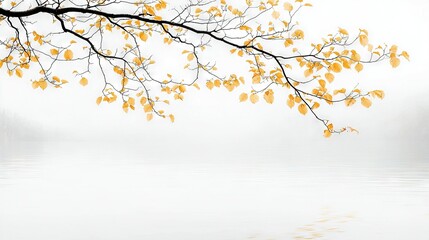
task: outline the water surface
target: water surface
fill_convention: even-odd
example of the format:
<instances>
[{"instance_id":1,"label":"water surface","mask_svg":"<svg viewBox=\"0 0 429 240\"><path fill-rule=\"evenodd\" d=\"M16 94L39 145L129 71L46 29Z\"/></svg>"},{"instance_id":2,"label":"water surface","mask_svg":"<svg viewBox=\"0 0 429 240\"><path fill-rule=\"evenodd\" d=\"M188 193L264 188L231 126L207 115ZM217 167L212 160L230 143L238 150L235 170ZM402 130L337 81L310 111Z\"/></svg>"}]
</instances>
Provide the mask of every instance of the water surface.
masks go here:
<instances>
[{"instance_id":1,"label":"water surface","mask_svg":"<svg viewBox=\"0 0 429 240\"><path fill-rule=\"evenodd\" d=\"M429 233L429 160L423 155L399 155L387 158L368 149L360 154L332 154L320 152L293 151L275 148L236 150L226 149L184 149L180 147L132 143L68 142L16 142L2 145L0 156L0 239L9 240L90 240L97 239L110 240L125 239L130 240L145 239L158 240L181 239L185 240L296 239L386 239L393 240L426 239Z\"/></svg>"}]
</instances>

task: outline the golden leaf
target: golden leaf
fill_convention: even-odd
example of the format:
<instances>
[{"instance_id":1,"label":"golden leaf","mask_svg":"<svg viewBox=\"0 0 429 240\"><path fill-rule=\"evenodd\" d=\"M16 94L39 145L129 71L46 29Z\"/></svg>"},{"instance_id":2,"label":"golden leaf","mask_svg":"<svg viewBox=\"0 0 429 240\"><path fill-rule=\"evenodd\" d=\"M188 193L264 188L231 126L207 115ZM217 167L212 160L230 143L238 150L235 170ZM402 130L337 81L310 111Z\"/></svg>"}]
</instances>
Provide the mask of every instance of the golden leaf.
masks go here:
<instances>
[{"instance_id":1,"label":"golden leaf","mask_svg":"<svg viewBox=\"0 0 429 240\"><path fill-rule=\"evenodd\" d=\"M349 98L345 100L345 104L347 107L351 106L356 103L356 100L353 98Z\"/></svg>"},{"instance_id":2,"label":"golden leaf","mask_svg":"<svg viewBox=\"0 0 429 240\"><path fill-rule=\"evenodd\" d=\"M369 98L362 97L361 99L361 103L364 107L368 108L371 107L372 103L371 100L367 99Z\"/></svg>"},{"instance_id":3,"label":"golden leaf","mask_svg":"<svg viewBox=\"0 0 429 240\"><path fill-rule=\"evenodd\" d=\"M390 60L390 63L393 68L395 68L399 66L400 64L400 59L396 57L392 57Z\"/></svg>"},{"instance_id":4,"label":"golden leaf","mask_svg":"<svg viewBox=\"0 0 429 240\"><path fill-rule=\"evenodd\" d=\"M178 88L181 93L187 92L186 91L186 87L184 85L180 85Z\"/></svg>"},{"instance_id":5,"label":"golden leaf","mask_svg":"<svg viewBox=\"0 0 429 240\"><path fill-rule=\"evenodd\" d=\"M154 114L150 113L148 114L147 115L147 121L151 121L153 119L153 115Z\"/></svg>"},{"instance_id":6,"label":"golden leaf","mask_svg":"<svg viewBox=\"0 0 429 240\"><path fill-rule=\"evenodd\" d=\"M145 107L147 100L147 98L146 97L142 97L140 100L141 105Z\"/></svg>"},{"instance_id":7,"label":"golden leaf","mask_svg":"<svg viewBox=\"0 0 429 240\"><path fill-rule=\"evenodd\" d=\"M334 95L338 94L339 93L344 93L342 94L346 93L346 89L344 88L338 90L334 90Z\"/></svg>"},{"instance_id":8,"label":"golden leaf","mask_svg":"<svg viewBox=\"0 0 429 240\"><path fill-rule=\"evenodd\" d=\"M296 30L292 33L292 37L296 38L297 39L303 39L304 37L304 32L302 30L298 29Z\"/></svg>"},{"instance_id":9,"label":"golden leaf","mask_svg":"<svg viewBox=\"0 0 429 240\"><path fill-rule=\"evenodd\" d=\"M409 56L408 52L404 51L400 54L409 61L410 59L409 60Z\"/></svg>"},{"instance_id":10,"label":"golden leaf","mask_svg":"<svg viewBox=\"0 0 429 240\"><path fill-rule=\"evenodd\" d=\"M96 104L99 105L100 105L102 101L102 97L101 96L96 99Z\"/></svg>"},{"instance_id":11,"label":"golden leaf","mask_svg":"<svg viewBox=\"0 0 429 240\"><path fill-rule=\"evenodd\" d=\"M368 44L368 39L367 35L365 35L361 34L359 37L360 44L363 46L367 46Z\"/></svg>"},{"instance_id":12,"label":"golden leaf","mask_svg":"<svg viewBox=\"0 0 429 240\"><path fill-rule=\"evenodd\" d=\"M82 86L86 86L88 83L88 79L84 77L82 78L81 79L79 82Z\"/></svg>"},{"instance_id":13,"label":"golden leaf","mask_svg":"<svg viewBox=\"0 0 429 240\"><path fill-rule=\"evenodd\" d=\"M342 71L342 67L341 64L337 63L339 62L334 62L336 63L331 64L329 68L331 70L336 73L338 73Z\"/></svg>"},{"instance_id":14,"label":"golden leaf","mask_svg":"<svg viewBox=\"0 0 429 240\"><path fill-rule=\"evenodd\" d=\"M152 111L153 109L152 105L151 104L148 104L144 105L144 112L147 113Z\"/></svg>"},{"instance_id":15,"label":"golden leaf","mask_svg":"<svg viewBox=\"0 0 429 240\"><path fill-rule=\"evenodd\" d=\"M169 117L171 122L174 123L175 119L174 115L170 114Z\"/></svg>"},{"instance_id":16,"label":"golden leaf","mask_svg":"<svg viewBox=\"0 0 429 240\"><path fill-rule=\"evenodd\" d=\"M312 107L313 111L314 110L320 107L320 104L317 102L315 102Z\"/></svg>"},{"instance_id":17,"label":"golden leaf","mask_svg":"<svg viewBox=\"0 0 429 240\"><path fill-rule=\"evenodd\" d=\"M384 91L380 90L375 90L370 92L371 96L376 97L380 99L382 99L386 96L385 95Z\"/></svg>"},{"instance_id":18,"label":"golden leaf","mask_svg":"<svg viewBox=\"0 0 429 240\"><path fill-rule=\"evenodd\" d=\"M298 106L298 110L302 115L306 115L308 111L308 109L306 105L307 104L302 103Z\"/></svg>"},{"instance_id":19,"label":"golden leaf","mask_svg":"<svg viewBox=\"0 0 429 240\"><path fill-rule=\"evenodd\" d=\"M267 103L272 104L274 101L274 94L273 90L270 89L270 90L265 91L264 95L264 99Z\"/></svg>"},{"instance_id":20,"label":"golden leaf","mask_svg":"<svg viewBox=\"0 0 429 240\"><path fill-rule=\"evenodd\" d=\"M58 53L59 53L57 49L51 49L50 51L51 55L58 55Z\"/></svg>"},{"instance_id":21,"label":"golden leaf","mask_svg":"<svg viewBox=\"0 0 429 240\"><path fill-rule=\"evenodd\" d=\"M43 90L45 90L47 87L48 86L47 81L44 80L44 81L39 82L39 87Z\"/></svg>"},{"instance_id":22,"label":"golden leaf","mask_svg":"<svg viewBox=\"0 0 429 240\"><path fill-rule=\"evenodd\" d=\"M325 76L329 83L332 83L334 80L335 76L331 73L326 73Z\"/></svg>"},{"instance_id":23,"label":"golden leaf","mask_svg":"<svg viewBox=\"0 0 429 240\"><path fill-rule=\"evenodd\" d=\"M218 87L218 89L221 85L221 81L218 79L217 78L214 82L214 86Z\"/></svg>"},{"instance_id":24,"label":"golden leaf","mask_svg":"<svg viewBox=\"0 0 429 240\"><path fill-rule=\"evenodd\" d=\"M285 2L284 5L284 9L287 11L291 12L293 9L293 5L287 2Z\"/></svg>"},{"instance_id":25,"label":"golden leaf","mask_svg":"<svg viewBox=\"0 0 429 240\"><path fill-rule=\"evenodd\" d=\"M15 74L20 78L22 78L23 74L22 70L19 68L18 68L15 70Z\"/></svg>"},{"instance_id":26,"label":"golden leaf","mask_svg":"<svg viewBox=\"0 0 429 240\"><path fill-rule=\"evenodd\" d=\"M211 81L207 81L206 83L206 87L211 90L214 86L213 82Z\"/></svg>"},{"instance_id":27,"label":"golden leaf","mask_svg":"<svg viewBox=\"0 0 429 240\"><path fill-rule=\"evenodd\" d=\"M33 89L37 89L39 86L39 82L37 81L33 81L32 83L32 87Z\"/></svg>"},{"instance_id":28,"label":"golden leaf","mask_svg":"<svg viewBox=\"0 0 429 240\"><path fill-rule=\"evenodd\" d=\"M344 35L349 35L348 31L342 28L339 28L339 33L340 33Z\"/></svg>"},{"instance_id":29,"label":"golden leaf","mask_svg":"<svg viewBox=\"0 0 429 240\"><path fill-rule=\"evenodd\" d=\"M247 100L248 98L248 94L246 93L242 93L239 97L240 102L248 101Z\"/></svg>"},{"instance_id":30,"label":"golden leaf","mask_svg":"<svg viewBox=\"0 0 429 240\"><path fill-rule=\"evenodd\" d=\"M361 63L357 63L355 66L355 70L358 72L362 71L363 69L363 65Z\"/></svg>"},{"instance_id":31,"label":"golden leaf","mask_svg":"<svg viewBox=\"0 0 429 240\"><path fill-rule=\"evenodd\" d=\"M135 99L131 97L128 99L128 102L130 106L134 106L135 104Z\"/></svg>"},{"instance_id":32,"label":"golden leaf","mask_svg":"<svg viewBox=\"0 0 429 240\"><path fill-rule=\"evenodd\" d=\"M146 41L148 39L148 35L144 32L141 32L139 33L139 37L142 41Z\"/></svg>"},{"instance_id":33,"label":"golden leaf","mask_svg":"<svg viewBox=\"0 0 429 240\"><path fill-rule=\"evenodd\" d=\"M274 19L278 19L280 16L280 12L276 11L273 11L272 16Z\"/></svg>"},{"instance_id":34,"label":"golden leaf","mask_svg":"<svg viewBox=\"0 0 429 240\"><path fill-rule=\"evenodd\" d=\"M287 105L291 108L293 108L295 106L295 102L293 97L291 98L289 97L287 101Z\"/></svg>"},{"instance_id":35,"label":"golden leaf","mask_svg":"<svg viewBox=\"0 0 429 240\"><path fill-rule=\"evenodd\" d=\"M187 56L187 60L190 61L192 61L194 58L194 54L193 53L189 53Z\"/></svg>"},{"instance_id":36,"label":"golden leaf","mask_svg":"<svg viewBox=\"0 0 429 240\"><path fill-rule=\"evenodd\" d=\"M68 49L64 52L64 56L65 60L72 60L73 58L73 54L72 50Z\"/></svg>"},{"instance_id":37,"label":"golden leaf","mask_svg":"<svg viewBox=\"0 0 429 240\"><path fill-rule=\"evenodd\" d=\"M259 101L259 96L256 94L251 94L250 99L251 103L255 104L256 103Z\"/></svg>"},{"instance_id":38,"label":"golden leaf","mask_svg":"<svg viewBox=\"0 0 429 240\"><path fill-rule=\"evenodd\" d=\"M332 134L330 130L326 129L325 131L324 129L324 137L327 138L331 137Z\"/></svg>"}]
</instances>

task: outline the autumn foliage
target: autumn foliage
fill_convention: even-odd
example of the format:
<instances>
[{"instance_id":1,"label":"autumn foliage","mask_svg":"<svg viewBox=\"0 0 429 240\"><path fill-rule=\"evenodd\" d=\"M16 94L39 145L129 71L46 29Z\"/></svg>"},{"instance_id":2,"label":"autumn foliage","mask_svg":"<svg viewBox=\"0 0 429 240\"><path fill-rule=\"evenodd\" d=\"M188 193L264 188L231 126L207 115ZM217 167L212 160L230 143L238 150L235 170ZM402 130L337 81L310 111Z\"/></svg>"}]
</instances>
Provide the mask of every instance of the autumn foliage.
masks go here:
<instances>
[{"instance_id":1,"label":"autumn foliage","mask_svg":"<svg viewBox=\"0 0 429 240\"><path fill-rule=\"evenodd\" d=\"M155 115L175 121L174 115L165 111L172 100L184 100L190 89L200 89L201 85L209 89L222 88L237 94L239 101L255 104L261 101L271 104L279 99L288 107L304 115L311 114L325 126L324 136L328 137L335 133L355 130L348 127L336 128L324 115L323 110L341 103L350 106L358 103L367 108L371 107L373 99L384 99L384 91L341 87L340 74L345 71L354 71L358 73L364 70L366 65L387 60L393 68L399 67L402 58L409 60L408 52L398 50L398 46L374 45L370 42L368 30L360 29L350 34L346 29L340 28L335 32L322 37L319 42L309 43L305 41L307 34L296 21L298 13L313 5L302 0L289 1L269 0L218 1L210 0L171 1L155 0L114 1L110 0L76 0L52 1L27 0L23 1L1 1L0 7L0 70L7 75L30 79L33 88L43 90L49 87L60 88L72 81L76 81L84 87L95 80L103 84L100 95L96 99L97 104L119 102L125 112L142 109L150 121ZM210 51L213 47L218 51L227 51L231 58L238 58L247 65L247 71L233 72L237 69L219 68ZM170 68L163 68L161 72L157 66L170 58L163 53L150 51L157 44L162 44L172 52L179 51L179 56L174 56L182 71L170 72ZM63 70L55 66L67 66L74 79L65 79Z\"/></svg>"}]
</instances>

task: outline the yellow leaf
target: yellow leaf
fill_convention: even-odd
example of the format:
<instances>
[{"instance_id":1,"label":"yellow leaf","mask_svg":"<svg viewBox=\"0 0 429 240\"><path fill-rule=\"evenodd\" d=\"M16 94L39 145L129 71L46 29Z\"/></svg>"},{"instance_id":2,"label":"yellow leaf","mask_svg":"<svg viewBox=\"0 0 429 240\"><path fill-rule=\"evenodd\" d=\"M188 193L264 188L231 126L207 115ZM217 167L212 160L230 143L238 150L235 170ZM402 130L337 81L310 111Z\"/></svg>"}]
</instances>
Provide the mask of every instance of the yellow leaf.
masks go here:
<instances>
[{"instance_id":1,"label":"yellow leaf","mask_svg":"<svg viewBox=\"0 0 429 240\"><path fill-rule=\"evenodd\" d=\"M123 73L123 69L117 66L114 66L114 72L120 75L124 74Z\"/></svg>"},{"instance_id":2,"label":"yellow leaf","mask_svg":"<svg viewBox=\"0 0 429 240\"><path fill-rule=\"evenodd\" d=\"M326 73L325 76L329 83L332 83L333 82L335 77L334 76L332 73Z\"/></svg>"},{"instance_id":3,"label":"yellow leaf","mask_svg":"<svg viewBox=\"0 0 429 240\"><path fill-rule=\"evenodd\" d=\"M144 32L141 32L139 33L139 37L142 41L146 41L148 39L148 35Z\"/></svg>"},{"instance_id":4,"label":"yellow leaf","mask_svg":"<svg viewBox=\"0 0 429 240\"><path fill-rule=\"evenodd\" d=\"M147 98L146 97L142 97L140 100L141 105L145 107L146 101L147 103Z\"/></svg>"},{"instance_id":5,"label":"yellow leaf","mask_svg":"<svg viewBox=\"0 0 429 240\"><path fill-rule=\"evenodd\" d=\"M186 87L183 85L181 85L178 87L180 92L182 93L186 92Z\"/></svg>"},{"instance_id":6,"label":"yellow leaf","mask_svg":"<svg viewBox=\"0 0 429 240\"><path fill-rule=\"evenodd\" d=\"M342 71L342 67L341 64L337 63L339 62L334 62L336 63L331 64L329 68L331 70L336 73L338 73Z\"/></svg>"},{"instance_id":7,"label":"yellow leaf","mask_svg":"<svg viewBox=\"0 0 429 240\"><path fill-rule=\"evenodd\" d=\"M147 113L152 111L153 109L152 105L151 104L148 104L144 105L144 112Z\"/></svg>"},{"instance_id":8,"label":"yellow leaf","mask_svg":"<svg viewBox=\"0 0 429 240\"><path fill-rule=\"evenodd\" d=\"M211 81L207 81L206 83L206 87L211 90L214 86L213 82Z\"/></svg>"},{"instance_id":9,"label":"yellow leaf","mask_svg":"<svg viewBox=\"0 0 429 240\"><path fill-rule=\"evenodd\" d=\"M169 117L171 122L174 123L175 119L174 115L170 114Z\"/></svg>"},{"instance_id":10,"label":"yellow leaf","mask_svg":"<svg viewBox=\"0 0 429 240\"><path fill-rule=\"evenodd\" d=\"M151 6L147 4L144 4L145 9L147 12L148 13L153 16L156 15L155 12L154 8Z\"/></svg>"},{"instance_id":11,"label":"yellow leaf","mask_svg":"<svg viewBox=\"0 0 429 240\"><path fill-rule=\"evenodd\" d=\"M304 37L304 32L302 30L298 29L296 30L292 33L292 37L296 38L297 39L303 39Z\"/></svg>"},{"instance_id":12,"label":"yellow leaf","mask_svg":"<svg viewBox=\"0 0 429 240\"><path fill-rule=\"evenodd\" d=\"M124 112L128 113L129 104L126 102L124 102L122 107Z\"/></svg>"},{"instance_id":13,"label":"yellow leaf","mask_svg":"<svg viewBox=\"0 0 429 240\"><path fill-rule=\"evenodd\" d=\"M82 78L81 79L79 83L83 86L86 86L88 83L88 79L84 77Z\"/></svg>"},{"instance_id":14,"label":"yellow leaf","mask_svg":"<svg viewBox=\"0 0 429 240\"><path fill-rule=\"evenodd\" d=\"M280 12L276 11L273 11L272 16L274 19L278 19L280 16Z\"/></svg>"},{"instance_id":15,"label":"yellow leaf","mask_svg":"<svg viewBox=\"0 0 429 240\"><path fill-rule=\"evenodd\" d=\"M405 51L404 51L400 54L409 61L409 54Z\"/></svg>"},{"instance_id":16,"label":"yellow leaf","mask_svg":"<svg viewBox=\"0 0 429 240\"><path fill-rule=\"evenodd\" d=\"M79 30L75 30L75 32L81 35L86 31L82 29Z\"/></svg>"},{"instance_id":17,"label":"yellow leaf","mask_svg":"<svg viewBox=\"0 0 429 240\"><path fill-rule=\"evenodd\" d=\"M294 98L288 98L287 103L287 105L291 108L293 108L295 104Z\"/></svg>"},{"instance_id":18,"label":"yellow leaf","mask_svg":"<svg viewBox=\"0 0 429 240\"><path fill-rule=\"evenodd\" d=\"M190 61L192 61L194 58L194 54L193 53L189 53L187 56L187 60Z\"/></svg>"},{"instance_id":19,"label":"yellow leaf","mask_svg":"<svg viewBox=\"0 0 429 240\"><path fill-rule=\"evenodd\" d=\"M342 28L339 28L339 33L340 33L344 35L349 35L348 31Z\"/></svg>"},{"instance_id":20,"label":"yellow leaf","mask_svg":"<svg viewBox=\"0 0 429 240\"><path fill-rule=\"evenodd\" d=\"M363 65L361 63L357 63L355 66L355 70L358 72L362 71L363 69Z\"/></svg>"},{"instance_id":21,"label":"yellow leaf","mask_svg":"<svg viewBox=\"0 0 429 240\"><path fill-rule=\"evenodd\" d=\"M135 99L131 97L128 99L128 102L130 106L134 106L135 104Z\"/></svg>"},{"instance_id":22,"label":"yellow leaf","mask_svg":"<svg viewBox=\"0 0 429 240\"><path fill-rule=\"evenodd\" d=\"M57 49L51 49L50 51L51 55L58 55L58 53L59 53Z\"/></svg>"},{"instance_id":23,"label":"yellow leaf","mask_svg":"<svg viewBox=\"0 0 429 240\"><path fill-rule=\"evenodd\" d=\"M368 44L368 39L367 35L365 35L361 34L359 37L360 44L363 46L367 46Z\"/></svg>"},{"instance_id":24,"label":"yellow leaf","mask_svg":"<svg viewBox=\"0 0 429 240\"><path fill-rule=\"evenodd\" d=\"M39 87L43 90L45 90L46 89L48 85L46 81L43 81L39 82Z\"/></svg>"},{"instance_id":25,"label":"yellow leaf","mask_svg":"<svg viewBox=\"0 0 429 240\"><path fill-rule=\"evenodd\" d=\"M246 93L242 93L239 97L240 102L248 101L247 100L248 98L248 94Z\"/></svg>"},{"instance_id":26,"label":"yellow leaf","mask_svg":"<svg viewBox=\"0 0 429 240\"><path fill-rule=\"evenodd\" d=\"M356 103L356 100L353 98L349 98L345 100L345 103L347 107L351 106Z\"/></svg>"},{"instance_id":27,"label":"yellow leaf","mask_svg":"<svg viewBox=\"0 0 429 240\"><path fill-rule=\"evenodd\" d=\"M369 98L362 97L361 99L361 103L364 107L368 108L371 107L372 103L371 100L367 99Z\"/></svg>"},{"instance_id":28,"label":"yellow leaf","mask_svg":"<svg viewBox=\"0 0 429 240\"><path fill-rule=\"evenodd\" d=\"M198 84L196 83L195 83L191 86L193 86L197 89L200 90L200 88Z\"/></svg>"},{"instance_id":29,"label":"yellow leaf","mask_svg":"<svg viewBox=\"0 0 429 240\"><path fill-rule=\"evenodd\" d=\"M274 94L273 90L269 89L271 90L267 90L264 94L264 98L267 103L272 104L274 101Z\"/></svg>"},{"instance_id":30,"label":"yellow leaf","mask_svg":"<svg viewBox=\"0 0 429 240\"><path fill-rule=\"evenodd\" d=\"M19 68L18 68L15 70L15 74L20 78L22 78L23 74L22 70Z\"/></svg>"},{"instance_id":31,"label":"yellow leaf","mask_svg":"<svg viewBox=\"0 0 429 240\"><path fill-rule=\"evenodd\" d=\"M343 93L343 95L346 91L346 89L344 88L338 90L334 90L334 95L338 94L339 93Z\"/></svg>"},{"instance_id":32,"label":"yellow leaf","mask_svg":"<svg viewBox=\"0 0 429 240\"><path fill-rule=\"evenodd\" d=\"M308 111L308 109L306 105L307 104L302 103L298 106L298 110L302 115L306 115Z\"/></svg>"},{"instance_id":33,"label":"yellow leaf","mask_svg":"<svg viewBox=\"0 0 429 240\"><path fill-rule=\"evenodd\" d=\"M244 52L242 51L244 50L239 50L237 54L239 55L237 56L243 57Z\"/></svg>"},{"instance_id":34,"label":"yellow leaf","mask_svg":"<svg viewBox=\"0 0 429 240\"><path fill-rule=\"evenodd\" d=\"M324 137L327 138L331 137L332 134L330 130L326 129L325 131L324 129Z\"/></svg>"},{"instance_id":35,"label":"yellow leaf","mask_svg":"<svg viewBox=\"0 0 429 240\"><path fill-rule=\"evenodd\" d=\"M382 99L386 96L385 95L384 91L380 90L375 90L371 92L370 91L371 96L376 97L380 99Z\"/></svg>"},{"instance_id":36,"label":"yellow leaf","mask_svg":"<svg viewBox=\"0 0 429 240\"><path fill-rule=\"evenodd\" d=\"M399 66L400 64L400 59L396 57L392 57L390 60L390 63L393 68L395 68Z\"/></svg>"},{"instance_id":37,"label":"yellow leaf","mask_svg":"<svg viewBox=\"0 0 429 240\"><path fill-rule=\"evenodd\" d=\"M256 94L251 94L250 99L251 103L255 104L256 103L259 101L259 96Z\"/></svg>"},{"instance_id":38,"label":"yellow leaf","mask_svg":"<svg viewBox=\"0 0 429 240\"><path fill-rule=\"evenodd\" d=\"M317 102L315 102L312 107L313 111L314 110L320 107L320 104Z\"/></svg>"},{"instance_id":39,"label":"yellow leaf","mask_svg":"<svg viewBox=\"0 0 429 240\"><path fill-rule=\"evenodd\" d=\"M32 87L33 89L37 89L39 86L39 82L37 81L33 81L32 83Z\"/></svg>"},{"instance_id":40,"label":"yellow leaf","mask_svg":"<svg viewBox=\"0 0 429 240\"><path fill-rule=\"evenodd\" d=\"M287 2L285 2L284 5L284 9L287 11L291 12L293 9L293 5Z\"/></svg>"},{"instance_id":41,"label":"yellow leaf","mask_svg":"<svg viewBox=\"0 0 429 240\"><path fill-rule=\"evenodd\" d=\"M392 53L395 53L396 55L398 48L398 46L394 45L392 45L390 49L391 54Z\"/></svg>"},{"instance_id":42,"label":"yellow leaf","mask_svg":"<svg viewBox=\"0 0 429 240\"><path fill-rule=\"evenodd\" d=\"M310 68L304 71L304 76L307 77L309 77L312 73L313 75L313 70Z\"/></svg>"},{"instance_id":43,"label":"yellow leaf","mask_svg":"<svg viewBox=\"0 0 429 240\"><path fill-rule=\"evenodd\" d=\"M150 113L148 114L147 115L147 121L151 121L153 119L153 115L154 114Z\"/></svg>"},{"instance_id":44,"label":"yellow leaf","mask_svg":"<svg viewBox=\"0 0 429 240\"><path fill-rule=\"evenodd\" d=\"M101 96L97 98L96 103L98 105L100 105L102 101L102 97Z\"/></svg>"},{"instance_id":45,"label":"yellow leaf","mask_svg":"<svg viewBox=\"0 0 429 240\"><path fill-rule=\"evenodd\" d=\"M73 54L72 50L68 49L64 52L64 56L65 60L72 60L73 58Z\"/></svg>"}]
</instances>

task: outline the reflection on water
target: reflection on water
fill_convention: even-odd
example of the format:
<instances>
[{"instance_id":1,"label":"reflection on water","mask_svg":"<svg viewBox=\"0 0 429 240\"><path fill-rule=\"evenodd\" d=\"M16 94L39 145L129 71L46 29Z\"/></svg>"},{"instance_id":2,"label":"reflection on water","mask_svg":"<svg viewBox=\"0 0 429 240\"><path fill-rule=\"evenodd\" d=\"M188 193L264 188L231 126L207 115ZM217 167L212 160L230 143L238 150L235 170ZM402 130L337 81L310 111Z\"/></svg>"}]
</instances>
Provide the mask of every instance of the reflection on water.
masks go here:
<instances>
[{"instance_id":1,"label":"reflection on water","mask_svg":"<svg viewBox=\"0 0 429 240\"><path fill-rule=\"evenodd\" d=\"M414 156L407 159L402 156L387 159L368 152L362 155L327 154L281 151L275 149L241 150L224 149L223 153L209 148L196 150L134 144L76 143L14 143L2 145L0 153L0 240L53 239L149 239L153 240L180 239L230 240L249 239L387 239L392 240L425 239L429 234L429 159Z\"/></svg>"}]
</instances>

